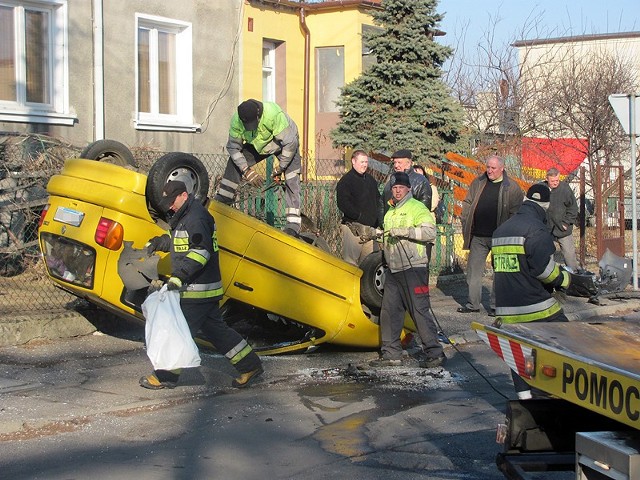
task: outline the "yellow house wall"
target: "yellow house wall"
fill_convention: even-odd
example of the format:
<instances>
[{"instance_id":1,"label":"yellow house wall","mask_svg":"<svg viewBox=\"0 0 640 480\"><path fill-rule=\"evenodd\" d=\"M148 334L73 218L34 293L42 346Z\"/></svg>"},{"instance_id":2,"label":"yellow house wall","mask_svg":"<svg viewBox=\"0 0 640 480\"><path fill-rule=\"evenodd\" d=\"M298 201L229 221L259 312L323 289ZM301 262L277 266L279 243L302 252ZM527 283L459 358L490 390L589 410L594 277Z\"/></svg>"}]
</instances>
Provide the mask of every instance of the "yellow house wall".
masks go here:
<instances>
[{"instance_id":1,"label":"yellow house wall","mask_svg":"<svg viewBox=\"0 0 640 480\"><path fill-rule=\"evenodd\" d=\"M303 126L304 78L304 34L300 24L298 12L282 9L278 10L248 5L245 9L242 30L241 94L244 98L262 98L262 44L265 39L286 42L286 111L298 125L302 137ZM305 18L310 35L309 120L309 158L314 158L315 134L315 69L315 51L316 47L340 46L344 47L345 84L357 77L362 72L362 24L373 25L371 15L356 8L350 8L345 10L315 11L307 11ZM253 18L253 32L248 31L248 19Z\"/></svg>"}]
</instances>

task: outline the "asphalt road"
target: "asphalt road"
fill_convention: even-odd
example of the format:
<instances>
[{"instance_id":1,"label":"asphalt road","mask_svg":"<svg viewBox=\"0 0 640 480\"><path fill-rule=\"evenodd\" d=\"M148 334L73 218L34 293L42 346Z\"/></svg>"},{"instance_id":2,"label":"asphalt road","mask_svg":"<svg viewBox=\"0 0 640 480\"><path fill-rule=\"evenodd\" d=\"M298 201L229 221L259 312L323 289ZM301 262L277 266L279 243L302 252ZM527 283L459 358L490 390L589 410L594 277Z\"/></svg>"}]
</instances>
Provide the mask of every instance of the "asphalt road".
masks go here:
<instances>
[{"instance_id":1,"label":"asphalt road","mask_svg":"<svg viewBox=\"0 0 640 480\"><path fill-rule=\"evenodd\" d=\"M402 366L374 370L367 365L377 352L347 351L324 345L312 353L263 357L266 372L259 383L243 391L229 387L235 371L217 354L203 353L202 367L185 372L175 390L151 391L138 387L138 378L152 370L143 345L144 330L140 324L114 323L107 332L64 339L51 339L0 348L0 478L23 479L231 479L348 478L497 480L503 478L495 466L495 457L502 447L495 443L496 424L504 420L505 399L514 397L508 369L469 329L470 320L491 321L486 315L462 315L454 313L459 301L445 286L432 293L433 307L442 330L456 343L444 348L449 360L444 368L420 369L411 358ZM588 304L585 299L567 299L564 306L571 320L639 309L639 300L608 301L599 306ZM532 478L556 479L575 478L571 472Z\"/></svg>"},{"instance_id":2,"label":"asphalt road","mask_svg":"<svg viewBox=\"0 0 640 480\"><path fill-rule=\"evenodd\" d=\"M490 480L503 478L493 463L501 446L495 443L495 425L503 420L505 398L513 395L507 367L480 342L445 347L449 360L445 368L421 369L410 358L403 366L372 370L367 364L376 352L348 352L326 347L312 353L263 358L266 372L259 384L241 391L229 387L234 372L221 355L203 353L203 367L185 372L177 389L151 392L138 386L137 379L151 369L142 344L142 329L130 328L107 335L101 334L0 349L0 477L15 479L256 479L323 478L448 479Z\"/></svg>"}]
</instances>

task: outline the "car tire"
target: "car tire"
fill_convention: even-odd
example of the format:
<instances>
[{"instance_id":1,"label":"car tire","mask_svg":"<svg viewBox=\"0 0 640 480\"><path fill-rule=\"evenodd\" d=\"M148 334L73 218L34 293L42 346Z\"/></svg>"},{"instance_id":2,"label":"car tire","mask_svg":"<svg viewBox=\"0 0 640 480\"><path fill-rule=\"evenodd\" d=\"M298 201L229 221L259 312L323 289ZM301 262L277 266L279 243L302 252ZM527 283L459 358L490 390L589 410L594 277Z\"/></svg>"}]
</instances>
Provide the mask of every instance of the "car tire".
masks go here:
<instances>
[{"instance_id":1,"label":"car tire","mask_svg":"<svg viewBox=\"0 0 640 480\"><path fill-rule=\"evenodd\" d=\"M107 162L122 166L126 166L137 167L135 159L131 151L122 143L112 140L98 140L86 146L80 154L80 158Z\"/></svg>"},{"instance_id":2,"label":"car tire","mask_svg":"<svg viewBox=\"0 0 640 480\"><path fill-rule=\"evenodd\" d=\"M363 272L360 282L360 289L361 301L373 312L379 311L382 305L382 301L384 277L388 269L381 250L370 254L362 260L359 267Z\"/></svg>"},{"instance_id":3,"label":"car tire","mask_svg":"<svg viewBox=\"0 0 640 480\"><path fill-rule=\"evenodd\" d=\"M147 200L150 206L157 212L161 211L160 204L162 197L162 190L165 184L171 181L179 180L184 182L189 193L193 194L195 198L204 204L207 200L210 182L207 170L203 163L196 157L190 154L179 152L172 152L164 155L157 160L150 168L147 180L146 193Z\"/></svg>"}]
</instances>

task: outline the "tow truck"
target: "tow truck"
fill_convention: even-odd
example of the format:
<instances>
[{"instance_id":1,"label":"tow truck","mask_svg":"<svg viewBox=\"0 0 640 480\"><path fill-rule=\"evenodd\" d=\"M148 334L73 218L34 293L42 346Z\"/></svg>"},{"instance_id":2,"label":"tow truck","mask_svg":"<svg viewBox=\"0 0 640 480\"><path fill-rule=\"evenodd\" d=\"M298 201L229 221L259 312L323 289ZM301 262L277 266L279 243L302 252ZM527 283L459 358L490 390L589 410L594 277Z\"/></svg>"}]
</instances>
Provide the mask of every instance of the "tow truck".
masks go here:
<instances>
[{"instance_id":1,"label":"tow truck","mask_svg":"<svg viewBox=\"0 0 640 480\"><path fill-rule=\"evenodd\" d=\"M531 385L535 397L530 400L509 400L506 409L506 422L498 426L497 441L505 446L495 461L499 469L508 479L526 479L542 472L575 470L576 479L584 480L623 479L640 479L640 319L629 316L622 320L592 320L565 322L538 322L493 326L473 322L471 326L485 343L514 371Z\"/></svg>"}]
</instances>

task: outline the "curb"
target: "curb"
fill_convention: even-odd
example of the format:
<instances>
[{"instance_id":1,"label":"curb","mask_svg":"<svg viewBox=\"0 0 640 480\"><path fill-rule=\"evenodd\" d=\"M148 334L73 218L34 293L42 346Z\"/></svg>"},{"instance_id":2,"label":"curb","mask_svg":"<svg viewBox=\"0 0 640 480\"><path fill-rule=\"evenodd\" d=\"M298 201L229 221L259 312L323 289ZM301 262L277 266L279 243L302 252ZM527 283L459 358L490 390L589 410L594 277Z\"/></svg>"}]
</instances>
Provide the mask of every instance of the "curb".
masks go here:
<instances>
[{"instance_id":1,"label":"curb","mask_svg":"<svg viewBox=\"0 0 640 480\"><path fill-rule=\"evenodd\" d=\"M78 312L66 312L50 312L10 317L4 317L0 323L0 347L22 345L34 340L44 340L56 338L65 338L93 334L97 328Z\"/></svg>"}]
</instances>

